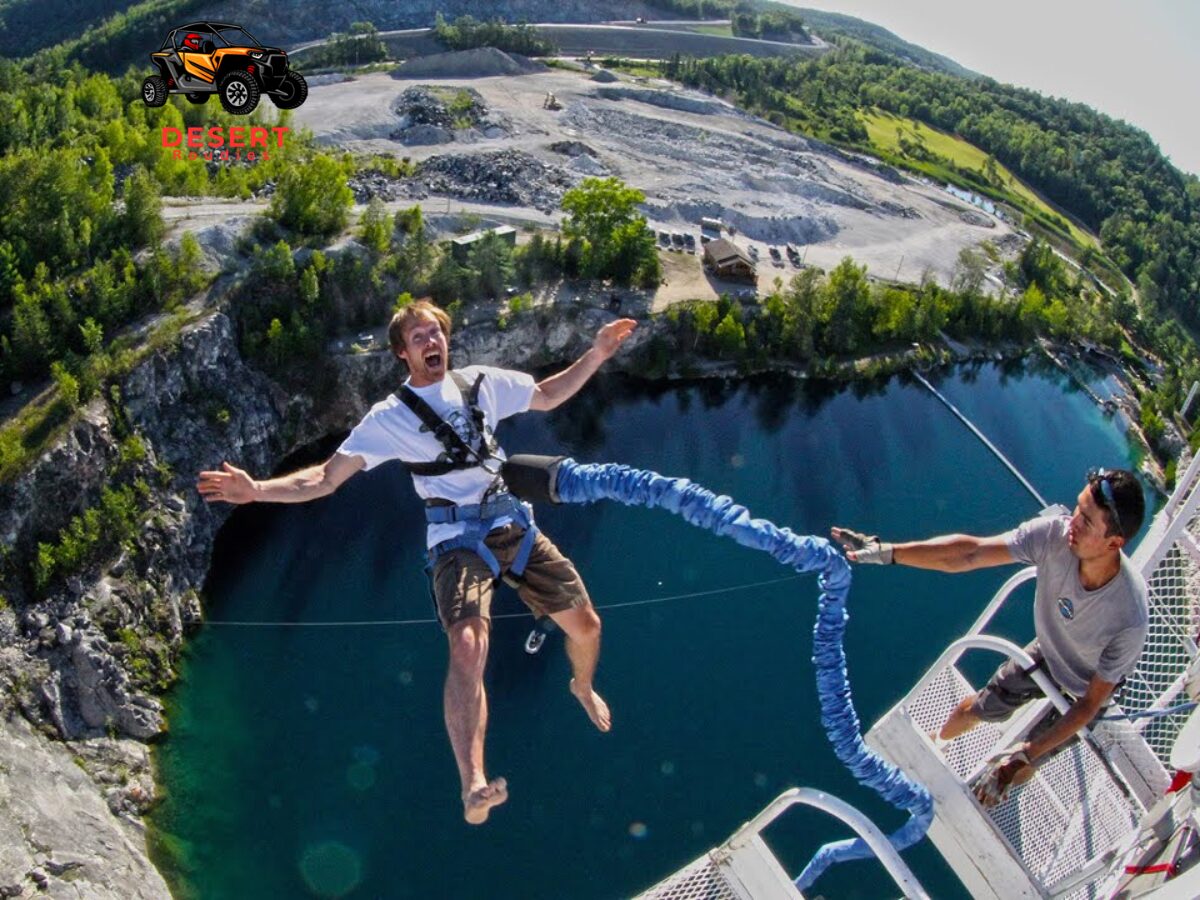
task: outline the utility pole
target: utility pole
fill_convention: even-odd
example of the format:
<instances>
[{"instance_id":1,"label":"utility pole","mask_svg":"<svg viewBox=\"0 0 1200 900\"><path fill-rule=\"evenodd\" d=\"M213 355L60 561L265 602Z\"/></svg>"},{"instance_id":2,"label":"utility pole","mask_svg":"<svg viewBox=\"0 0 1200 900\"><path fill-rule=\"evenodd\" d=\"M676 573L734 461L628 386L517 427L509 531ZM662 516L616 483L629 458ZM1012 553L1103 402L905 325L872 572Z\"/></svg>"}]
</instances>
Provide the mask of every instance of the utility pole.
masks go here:
<instances>
[{"instance_id":1,"label":"utility pole","mask_svg":"<svg viewBox=\"0 0 1200 900\"><path fill-rule=\"evenodd\" d=\"M895 275L892 281L898 281L898 278L905 256L906 255L902 254L900 262L897 267Z\"/></svg>"}]
</instances>

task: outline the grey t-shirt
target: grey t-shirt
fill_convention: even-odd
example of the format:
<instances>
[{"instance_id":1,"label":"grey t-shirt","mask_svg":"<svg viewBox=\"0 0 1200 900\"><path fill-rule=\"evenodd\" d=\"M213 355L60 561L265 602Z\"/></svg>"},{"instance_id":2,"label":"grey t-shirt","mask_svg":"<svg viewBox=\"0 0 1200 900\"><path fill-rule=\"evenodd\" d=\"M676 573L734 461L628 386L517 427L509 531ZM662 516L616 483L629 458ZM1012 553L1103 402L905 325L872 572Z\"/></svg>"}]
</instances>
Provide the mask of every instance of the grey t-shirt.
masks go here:
<instances>
[{"instance_id":1,"label":"grey t-shirt","mask_svg":"<svg viewBox=\"0 0 1200 900\"><path fill-rule=\"evenodd\" d=\"M1086 590L1079 579L1079 559L1073 555L1067 542L1068 516L1032 518L1004 536L1015 559L1038 567L1034 614L1036 635L1050 675L1065 691L1077 697L1083 696L1093 675L1114 684L1131 673L1144 646L1148 625L1147 584L1122 552L1119 574L1096 590Z\"/></svg>"}]
</instances>

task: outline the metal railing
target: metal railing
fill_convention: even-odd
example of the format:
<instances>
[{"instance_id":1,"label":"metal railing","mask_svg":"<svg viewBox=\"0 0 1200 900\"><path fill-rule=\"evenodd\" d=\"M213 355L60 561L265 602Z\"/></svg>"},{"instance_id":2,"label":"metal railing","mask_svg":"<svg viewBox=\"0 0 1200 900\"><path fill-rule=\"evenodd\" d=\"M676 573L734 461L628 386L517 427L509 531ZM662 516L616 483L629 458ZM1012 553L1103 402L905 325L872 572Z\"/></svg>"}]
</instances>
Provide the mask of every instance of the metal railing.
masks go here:
<instances>
[{"instance_id":1,"label":"metal railing","mask_svg":"<svg viewBox=\"0 0 1200 900\"><path fill-rule=\"evenodd\" d=\"M753 838L791 807L801 805L816 808L842 821L867 843L906 897L915 900L925 900L929 896L882 831L863 813L843 800L819 790L810 788L793 788L780 795L750 821L745 824L726 842L726 846L733 852L748 845Z\"/></svg>"}]
</instances>

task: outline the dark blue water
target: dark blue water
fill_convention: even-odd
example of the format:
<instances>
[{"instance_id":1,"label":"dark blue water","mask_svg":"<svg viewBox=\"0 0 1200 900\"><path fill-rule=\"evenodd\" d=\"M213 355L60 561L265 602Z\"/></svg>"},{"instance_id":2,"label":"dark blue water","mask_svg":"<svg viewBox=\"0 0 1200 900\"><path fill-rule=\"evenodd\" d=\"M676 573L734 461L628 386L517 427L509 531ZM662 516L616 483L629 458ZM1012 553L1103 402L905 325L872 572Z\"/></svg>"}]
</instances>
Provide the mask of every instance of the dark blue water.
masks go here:
<instances>
[{"instance_id":1,"label":"dark blue water","mask_svg":"<svg viewBox=\"0 0 1200 900\"><path fill-rule=\"evenodd\" d=\"M447 651L438 626L208 627L195 636L170 706L171 734L157 755L167 798L154 817L160 859L180 896L210 898L279 897L613 898L645 888L723 839L786 787L809 784L841 795L890 831L904 819L853 781L833 756L819 724L809 656L816 590L811 578L604 612L604 650L597 686L614 708L613 733L599 735L567 692L569 670L557 636L533 659L520 650L528 619L497 621L487 679L492 712L487 749L489 775L509 778L511 800L478 830L462 823L456 772L442 725L441 690ZM689 477L800 533L824 534L836 522L901 540L950 531L998 533L1037 511L1035 502L978 440L921 386L899 380L835 393L781 379L656 389L615 378L597 380L567 406L549 415L529 414L507 424L500 435L509 451L568 453L583 461L615 461ZM205 598L211 620L317 622L428 618L431 609L419 555L423 544L420 508L402 471L391 466L353 478L335 497L303 506L240 510L221 534ZM703 533L664 513L602 505L538 510L542 526L579 566L598 606L750 584L789 574L766 557ZM945 373L937 383L1050 499L1072 504L1088 466L1132 463L1124 434L1054 369L988 365ZM847 649L858 712L869 724L895 703L949 641L964 631L1010 570L947 576L906 570L859 569L851 599ZM798 872L818 844L846 833L815 812L796 810L766 833L788 870ZM825 877L816 887L828 897L876 897L894 890L878 864L853 863ZM964 895L928 843L906 856L935 896ZM1006 615L1001 629L1019 638L1032 634L1027 605ZM507 590L502 609L521 608Z\"/></svg>"}]
</instances>

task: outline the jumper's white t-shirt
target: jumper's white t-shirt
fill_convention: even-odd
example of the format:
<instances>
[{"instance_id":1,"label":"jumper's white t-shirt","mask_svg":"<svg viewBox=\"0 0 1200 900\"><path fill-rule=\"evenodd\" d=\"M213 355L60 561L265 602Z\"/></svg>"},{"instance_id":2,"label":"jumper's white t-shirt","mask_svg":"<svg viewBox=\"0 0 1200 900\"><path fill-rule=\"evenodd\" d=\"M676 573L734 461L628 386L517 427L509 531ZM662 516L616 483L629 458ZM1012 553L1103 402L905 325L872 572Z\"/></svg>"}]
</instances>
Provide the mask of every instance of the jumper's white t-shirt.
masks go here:
<instances>
[{"instance_id":1,"label":"jumper's white t-shirt","mask_svg":"<svg viewBox=\"0 0 1200 900\"><path fill-rule=\"evenodd\" d=\"M436 461L445 448L431 432L421 430L423 423L395 393L374 406L338 449L338 453L363 458L367 470L387 461L426 462ZM478 403L489 429L494 430L500 420L529 409L535 387L534 377L526 373L484 366L469 366L457 371L471 384L483 373L478 395ZM479 503L496 476L480 466L436 476L413 475L414 489L422 499L441 498L462 506ZM452 427L472 449L480 449L482 438L457 386L449 376L436 383L423 387L409 387ZM430 524L427 529L427 547L432 547L461 533L466 527L464 523ZM511 521L505 516L494 524L499 527ZM502 460L505 454L498 448L496 455Z\"/></svg>"}]
</instances>

